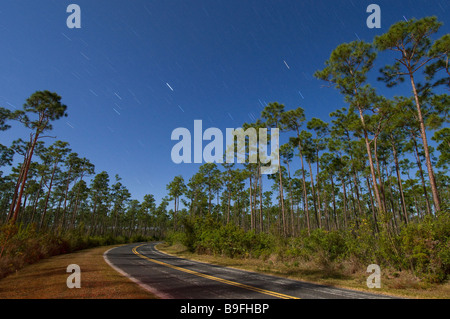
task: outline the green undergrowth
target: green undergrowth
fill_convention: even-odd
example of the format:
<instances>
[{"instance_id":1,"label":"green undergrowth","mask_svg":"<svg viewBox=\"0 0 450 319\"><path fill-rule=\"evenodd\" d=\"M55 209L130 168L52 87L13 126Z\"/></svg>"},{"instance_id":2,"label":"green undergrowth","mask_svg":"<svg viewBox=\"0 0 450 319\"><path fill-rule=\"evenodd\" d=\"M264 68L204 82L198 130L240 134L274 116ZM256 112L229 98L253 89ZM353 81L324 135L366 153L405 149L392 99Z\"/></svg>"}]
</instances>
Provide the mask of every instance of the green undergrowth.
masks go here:
<instances>
[{"instance_id":1,"label":"green undergrowth","mask_svg":"<svg viewBox=\"0 0 450 319\"><path fill-rule=\"evenodd\" d=\"M33 224L28 226L6 224L0 227L0 279L22 268L27 265L35 263L44 258L73 252L94 247L139 242L145 242L155 240L151 238L137 235L132 237L107 235L101 236L94 236L86 235L86 230L82 227L71 231L61 232L56 234L48 231L37 231Z\"/></svg>"},{"instance_id":2,"label":"green undergrowth","mask_svg":"<svg viewBox=\"0 0 450 319\"><path fill-rule=\"evenodd\" d=\"M273 259L284 263L295 264L308 262L314 264L323 269L341 269L350 265L356 271L366 271L367 265L376 264L384 269L388 269L394 276L398 273L405 272L411 273L421 282L432 284L446 283L450 278L450 214L443 214L437 217L429 217L420 222L414 222L402 226L398 234L394 234L380 226L380 231L374 234L371 226L363 220L358 226L345 231L341 230L328 231L321 229L312 230L309 236L306 231L295 237L286 238L266 233L257 233L253 231L245 231L241 228L231 224L225 226L209 218L197 218L185 219L182 231L172 232L166 240L169 245L180 243L185 246L189 251L201 254L221 256L232 258L253 258L265 260L270 263Z\"/></svg>"}]
</instances>

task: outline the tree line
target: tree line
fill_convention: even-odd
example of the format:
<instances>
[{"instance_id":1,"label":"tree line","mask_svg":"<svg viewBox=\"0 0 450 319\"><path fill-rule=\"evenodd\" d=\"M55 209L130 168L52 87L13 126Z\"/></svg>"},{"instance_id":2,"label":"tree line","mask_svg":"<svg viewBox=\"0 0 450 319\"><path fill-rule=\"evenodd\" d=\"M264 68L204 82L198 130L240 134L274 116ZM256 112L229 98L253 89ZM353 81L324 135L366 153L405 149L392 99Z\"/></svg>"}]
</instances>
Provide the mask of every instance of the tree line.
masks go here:
<instances>
[{"instance_id":1,"label":"tree line","mask_svg":"<svg viewBox=\"0 0 450 319\"><path fill-rule=\"evenodd\" d=\"M288 110L284 105L274 102L265 107L257 121L243 124L243 128L276 127L290 139L280 147L280 166L277 173L269 176L271 187L265 189L260 163L242 165L209 163L202 165L197 173L186 182L179 175L166 187L174 204L173 215L212 216L224 224L233 223L247 230L274 232L283 236L297 236L304 229L309 235L312 229L337 230L348 229L351 224L357 226L364 220L370 221L375 235L382 227L397 235L402 226L442 212L449 212L449 179L448 172L450 141L449 119L448 115L450 102L449 96L450 78L448 59L450 48L450 34L433 41L431 37L437 32L442 24L433 16L418 20L402 21L392 26L385 34L376 37L372 43L357 41L341 44L332 52L323 69L317 71L314 76L328 86L336 89L343 96L346 106L332 112L330 123L318 118L307 120L303 107ZM391 50L392 64L381 67L378 79L389 87L408 85L412 96L395 96L390 99L380 95L367 79L374 67L378 54ZM431 138L437 145L437 150L429 145L430 132L434 132ZM187 208L183 212L178 211L180 198ZM294 165L301 167L294 171Z\"/></svg>"},{"instance_id":2,"label":"tree line","mask_svg":"<svg viewBox=\"0 0 450 319\"><path fill-rule=\"evenodd\" d=\"M33 224L41 231L63 232L82 227L87 234L112 236L140 234L147 236L164 237L168 231L184 231L186 218L208 216L223 225L233 224L247 231L276 234L282 237L294 237L320 228L327 231L347 230L368 222L374 235L385 229L392 237L399 233L404 225L418 223L426 217L449 212L449 176L450 132L448 123L450 76L448 59L450 47L450 34L432 40L442 24L434 16L395 23L385 34L375 37L373 43L358 41L341 44L333 51L323 67L313 75L326 86L336 89L343 97L346 105L333 111L328 122L314 117L307 122L305 108L288 109L282 104L275 102L268 104L254 123L243 123L242 128L279 128L288 142L280 146L280 165L278 171L265 179L261 173L261 164L205 164L187 180L178 175L167 186L167 196L157 205L154 196L148 193L141 202L133 198L117 174L113 182L107 172L95 173L95 165L72 150L67 142L57 140L50 145L46 145L53 122L67 115L67 108L56 93L40 90L29 97L21 110L0 109L0 130L5 131L18 122L30 131L28 140L18 139L8 146L0 145L0 167L10 167L11 174L0 176L0 221L4 224ZM378 80L388 87L410 87L412 95L389 98L379 95L368 79L381 53L391 59L391 64L380 67ZM430 138L436 145L436 149L430 145Z\"/></svg>"},{"instance_id":3,"label":"tree line","mask_svg":"<svg viewBox=\"0 0 450 319\"><path fill-rule=\"evenodd\" d=\"M158 207L152 194L145 195L142 202L132 199L131 192L121 183L121 179L117 174L114 181L110 181L110 175L105 171L95 174L95 165L71 149L68 142L57 140L47 147L43 141L51 137L45 135L52 130L52 122L66 116L67 105L62 104L60 95L49 91L37 91L28 98L22 110L11 111L0 107L0 130L5 131L11 127L10 123L17 121L30 130L29 140L18 138L8 147L0 144L0 167L10 166L11 173L5 176L0 171L0 224L10 224L35 225L38 231L60 234L82 227L86 235L93 236L101 235L126 236L140 235L145 236L163 236L168 218L166 208L168 203L163 200ZM12 166L15 158L17 165Z\"/></svg>"}]
</instances>

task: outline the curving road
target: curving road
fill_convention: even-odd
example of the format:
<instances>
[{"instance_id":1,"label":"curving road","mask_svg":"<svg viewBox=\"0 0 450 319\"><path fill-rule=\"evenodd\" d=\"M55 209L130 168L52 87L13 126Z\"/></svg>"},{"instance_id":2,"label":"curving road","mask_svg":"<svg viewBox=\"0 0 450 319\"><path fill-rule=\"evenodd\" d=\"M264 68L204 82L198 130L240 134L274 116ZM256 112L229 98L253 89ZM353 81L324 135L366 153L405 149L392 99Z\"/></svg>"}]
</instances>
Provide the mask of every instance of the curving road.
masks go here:
<instances>
[{"instance_id":1,"label":"curving road","mask_svg":"<svg viewBox=\"0 0 450 319\"><path fill-rule=\"evenodd\" d=\"M146 243L121 246L107 251L104 256L106 261L115 269L141 286L163 299L265 299L269 298L294 299L378 299L390 297L308 283L289 279L203 263L184 259L162 253L155 248L156 243Z\"/></svg>"}]
</instances>

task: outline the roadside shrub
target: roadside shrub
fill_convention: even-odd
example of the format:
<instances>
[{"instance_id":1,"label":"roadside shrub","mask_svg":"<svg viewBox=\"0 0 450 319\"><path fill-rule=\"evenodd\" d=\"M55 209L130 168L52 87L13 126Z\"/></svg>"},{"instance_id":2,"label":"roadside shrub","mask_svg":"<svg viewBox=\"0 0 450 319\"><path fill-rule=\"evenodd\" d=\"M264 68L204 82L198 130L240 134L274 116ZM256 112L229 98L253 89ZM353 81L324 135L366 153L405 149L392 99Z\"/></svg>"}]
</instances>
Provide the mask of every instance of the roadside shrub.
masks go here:
<instances>
[{"instance_id":1,"label":"roadside shrub","mask_svg":"<svg viewBox=\"0 0 450 319\"><path fill-rule=\"evenodd\" d=\"M312 254L322 252L322 255L326 262L332 262L338 259L343 259L347 255L348 250L345 239L341 233L337 231L326 231L321 229L317 229L311 232L311 236L305 238L306 246Z\"/></svg>"},{"instance_id":2,"label":"roadside shrub","mask_svg":"<svg viewBox=\"0 0 450 319\"><path fill-rule=\"evenodd\" d=\"M347 241L343 232L333 231L328 231L321 229L316 229L311 232L310 236L304 231L300 236L290 239L286 244L285 257L295 257L305 261L317 260L322 265L327 265L335 261L343 260L348 254L349 250ZM277 254L281 257L284 257L280 252Z\"/></svg>"},{"instance_id":3,"label":"roadside shrub","mask_svg":"<svg viewBox=\"0 0 450 319\"><path fill-rule=\"evenodd\" d=\"M450 214L444 213L436 218L427 215L422 223L411 223L403 229L400 235L402 252L406 264L408 264L416 274L430 282L443 282L450 278Z\"/></svg>"},{"instance_id":4,"label":"roadside shrub","mask_svg":"<svg viewBox=\"0 0 450 319\"><path fill-rule=\"evenodd\" d=\"M87 236L82 225L78 228L62 234L54 234L47 232L37 232L33 224L28 226L5 224L0 227L0 279L15 271L22 268L27 265L35 263L42 259L57 255L74 252L75 251L94 247L137 242L151 241L153 239L138 235L129 238L122 236L115 237L111 234L100 236Z\"/></svg>"},{"instance_id":5,"label":"roadside shrub","mask_svg":"<svg viewBox=\"0 0 450 319\"><path fill-rule=\"evenodd\" d=\"M70 251L70 244L65 240L49 234L41 234L37 233L34 227L30 226L25 228L18 225L3 225L0 229L0 279L8 274L28 264L34 263L44 258Z\"/></svg>"},{"instance_id":6,"label":"roadside shrub","mask_svg":"<svg viewBox=\"0 0 450 319\"><path fill-rule=\"evenodd\" d=\"M326 267L332 264L350 264L363 270L370 264L377 264L383 267L397 271L410 270L420 279L433 283L442 283L450 278L450 214L442 214L437 217L428 216L422 221L400 226L400 233L396 234L384 224L379 224L379 232L374 232L374 225L364 218L352 225L346 230L338 230L328 231L321 229L313 229L309 236L305 229L296 237L286 238L265 233L257 233L253 231L245 231L240 227L233 224L224 225L210 218L186 218L183 222L183 229L177 232L172 232L167 239L168 244L180 243L187 247L190 251L205 254L220 255L233 258L266 258L273 256L282 261L299 261L316 262L318 266Z\"/></svg>"},{"instance_id":7,"label":"roadside shrub","mask_svg":"<svg viewBox=\"0 0 450 319\"><path fill-rule=\"evenodd\" d=\"M169 232L165 240L169 245L176 245L174 244L180 243L187 247L189 249L188 250L192 251L192 247L189 247L187 241L187 235L183 232Z\"/></svg>"},{"instance_id":8,"label":"roadside shrub","mask_svg":"<svg viewBox=\"0 0 450 319\"><path fill-rule=\"evenodd\" d=\"M233 224L223 225L210 218L186 218L183 222L183 231L177 232L171 232L166 239L166 242L172 245L178 242L187 247L190 251L205 254L212 254L221 255L233 258L236 257L252 257L257 258L262 255L269 254L274 249L272 237L264 233L256 233L252 231L247 232Z\"/></svg>"},{"instance_id":9,"label":"roadside shrub","mask_svg":"<svg viewBox=\"0 0 450 319\"><path fill-rule=\"evenodd\" d=\"M358 260L362 263L367 265L379 262L379 260L377 256L378 246L377 238L374 235L374 231L371 224L365 219L362 219L358 225L354 224L351 226L349 230L345 232L345 236L348 250L348 255L353 257Z\"/></svg>"}]
</instances>

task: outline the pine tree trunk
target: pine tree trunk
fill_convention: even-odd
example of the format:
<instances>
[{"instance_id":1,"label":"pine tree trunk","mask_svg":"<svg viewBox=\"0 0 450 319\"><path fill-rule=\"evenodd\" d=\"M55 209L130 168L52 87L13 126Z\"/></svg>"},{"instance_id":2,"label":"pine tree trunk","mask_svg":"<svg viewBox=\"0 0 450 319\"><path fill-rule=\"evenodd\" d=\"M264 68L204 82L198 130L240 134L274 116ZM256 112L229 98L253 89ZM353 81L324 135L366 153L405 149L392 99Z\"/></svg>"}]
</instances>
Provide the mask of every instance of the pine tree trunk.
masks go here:
<instances>
[{"instance_id":1,"label":"pine tree trunk","mask_svg":"<svg viewBox=\"0 0 450 319\"><path fill-rule=\"evenodd\" d=\"M319 175L320 171L319 158L319 152L318 147L316 153L317 162L316 169L317 173L316 178L317 199L317 201L319 216L321 216L321 208L320 189L320 182ZM329 222L328 220L327 223ZM328 228L328 223L327 226Z\"/></svg>"},{"instance_id":2,"label":"pine tree trunk","mask_svg":"<svg viewBox=\"0 0 450 319\"><path fill-rule=\"evenodd\" d=\"M286 227L285 216L284 201L283 186L281 169L281 165L279 152L278 151L278 156L279 170L278 168L279 176L279 184L280 198L282 217L283 234L286 238L287 232Z\"/></svg>"},{"instance_id":3,"label":"pine tree trunk","mask_svg":"<svg viewBox=\"0 0 450 319\"><path fill-rule=\"evenodd\" d=\"M47 210L48 203L51 191L57 164L55 163L52 173L52 174L46 199L42 216L39 228L41 229L43 226Z\"/></svg>"},{"instance_id":4,"label":"pine tree trunk","mask_svg":"<svg viewBox=\"0 0 450 319\"><path fill-rule=\"evenodd\" d=\"M347 202L346 187L344 177L342 179L343 197L343 202L344 208L343 206L344 214L344 227L346 228L348 227L347 212Z\"/></svg>"},{"instance_id":5,"label":"pine tree trunk","mask_svg":"<svg viewBox=\"0 0 450 319\"><path fill-rule=\"evenodd\" d=\"M382 211L383 207L378 189L375 171L373 162L372 153L369 140L364 118L362 108L358 107L360 118L361 121L364 134L364 139L369 162L370 171L374 190L376 200L378 209Z\"/></svg>"},{"instance_id":6,"label":"pine tree trunk","mask_svg":"<svg viewBox=\"0 0 450 319\"><path fill-rule=\"evenodd\" d=\"M353 197L352 195L353 213L354 214L356 227L359 228L359 225L358 216L356 212L355 201L355 196L356 194L358 205L359 211L361 217L362 213L361 206L359 198L358 184L357 183L356 177L354 174Z\"/></svg>"},{"instance_id":7,"label":"pine tree trunk","mask_svg":"<svg viewBox=\"0 0 450 319\"><path fill-rule=\"evenodd\" d=\"M378 151L377 144L378 138L374 138L374 156L376 165L377 175L378 173L379 189L380 197L382 205L384 211L387 211L384 184L382 177L380 165L378 155Z\"/></svg>"},{"instance_id":8,"label":"pine tree trunk","mask_svg":"<svg viewBox=\"0 0 450 319\"><path fill-rule=\"evenodd\" d=\"M418 95L415 83L413 74L411 69L409 69L409 73L414 95L416 105L417 109L420 128L421 135L424 149L425 153L425 157L432 193L435 210L438 213L441 209L440 204L440 200L438 191L432 166L429 152L425 125L422 113Z\"/></svg>"},{"instance_id":9,"label":"pine tree trunk","mask_svg":"<svg viewBox=\"0 0 450 319\"><path fill-rule=\"evenodd\" d=\"M374 206L373 198L371 189L370 184L368 177L366 177L367 184L368 188L370 201L372 208L372 215L374 223L375 228L375 232L378 233L379 233L378 222L376 214L376 210Z\"/></svg>"},{"instance_id":10,"label":"pine tree trunk","mask_svg":"<svg viewBox=\"0 0 450 319\"><path fill-rule=\"evenodd\" d=\"M300 139L300 134L297 128L297 135L299 140L298 145L299 151L299 155L301 159L302 178L303 186L304 203L306 218L308 235L310 235L310 230L311 232L310 225L310 221L308 203L307 195L306 184L305 174L303 157L302 153L302 149Z\"/></svg>"},{"instance_id":11,"label":"pine tree trunk","mask_svg":"<svg viewBox=\"0 0 450 319\"><path fill-rule=\"evenodd\" d=\"M252 231L253 229L254 218L253 213L253 204L252 199L253 201L252 194L252 178L250 173L249 180L249 190L250 210L250 227Z\"/></svg>"},{"instance_id":12,"label":"pine tree trunk","mask_svg":"<svg viewBox=\"0 0 450 319\"><path fill-rule=\"evenodd\" d=\"M406 205L404 195L402 183L400 170L397 152L394 141L392 139L392 144L393 154L396 172L400 195L401 205L402 210L405 220L408 220L407 215Z\"/></svg>"},{"instance_id":13,"label":"pine tree trunk","mask_svg":"<svg viewBox=\"0 0 450 319\"><path fill-rule=\"evenodd\" d=\"M11 223L14 224L17 219L18 215L21 205L21 201L27 179L28 172L31 164L32 154L33 156L34 149L36 145L39 134L39 129L35 134L31 147L30 151L27 154L27 159L25 168L22 177L21 185L20 190L15 207L14 212L14 214L12 218Z\"/></svg>"},{"instance_id":14,"label":"pine tree trunk","mask_svg":"<svg viewBox=\"0 0 450 319\"><path fill-rule=\"evenodd\" d=\"M66 186L64 197L64 202L63 211L64 217L66 214L66 208L68 192L70 183L71 169L70 167L69 169L68 176Z\"/></svg>"},{"instance_id":15,"label":"pine tree trunk","mask_svg":"<svg viewBox=\"0 0 450 319\"><path fill-rule=\"evenodd\" d=\"M413 133L411 134L415 149L415 155L416 161L419 171L423 190L426 202L427 209L427 213L431 216L431 210L428 193L426 186L425 180L422 167L420 156L418 149L418 147L417 142Z\"/></svg>"},{"instance_id":16,"label":"pine tree trunk","mask_svg":"<svg viewBox=\"0 0 450 319\"><path fill-rule=\"evenodd\" d=\"M20 186L20 181L21 181L23 177L23 173L24 173L27 160L27 159L25 156L24 162L21 167L16 184L12 199L9 211L7 218L7 222L11 220L13 216L14 210L17 200L18 193Z\"/></svg>"},{"instance_id":17,"label":"pine tree trunk","mask_svg":"<svg viewBox=\"0 0 450 319\"><path fill-rule=\"evenodd\" d=\"M355 169L353 169L353 175L354 189L356 196L358 207L358 211L360 216L364 215L363 214L361 203L360 196L359 188L357 175ZM355 212L356 214L356 209Z\"/></svg>"},{"instance_id":18,"label":"pine tree trunk","mask_svg":"<svg viewBox=\"0 0 450 319\"><path fill-rule=\"evenodd\" d=\"M315 213L316 221L318 228L322 228L320 212L318 212L317 207L316 201L315 190L314 180L311 167L311 163L309 159L307 159L307 162L309 167L311 183L313 198L313 204Z\"/></svg>"},{"instance_id":19,"label":"pine tree trunk","mask_svg":"<svg viewBox=\"0 0 450 319\"><path fill-rule=\"evenodd\" d=\"M289 162L287 162L288 175L289 181L289 191L290 195L291 213L291 231L292 231L291 235L294 236L295 232L294 219L294 209L293 200L292 189L292 185L290 173L290 169Z\"/></svg>"},{"instance_id":20,"label":"pine tree trunk","mask_svg":"<svg viewBox=\"0 0 450 319\"><path fill-rule=\"evenodd\" d=\"M263 188L262 181L262 177L260 163L258 163L258 170L260 182L259 192L260 200L260 232L263 232L263 203L262 192Z\"/></svg>"},{"instance_id":21,"label":"pine tree trunk","mask_svg":"<svg viewBox=\"0 0 450 319\"><path fill-rule=\"evenodd\" d=\"M335 192L334 179L332 174L331 177L332 193L333 199L332 197L333 207L333 212L336 229L339 229L338 221L337 217L336 208L336 196ZM329 231L329 227L328 225L328 229Z\"/></svg>"}]
</instances>

